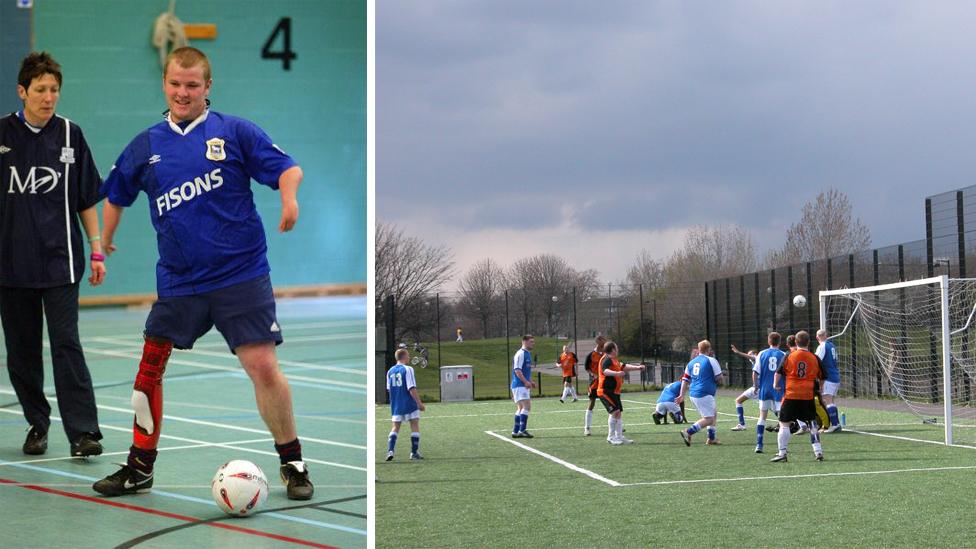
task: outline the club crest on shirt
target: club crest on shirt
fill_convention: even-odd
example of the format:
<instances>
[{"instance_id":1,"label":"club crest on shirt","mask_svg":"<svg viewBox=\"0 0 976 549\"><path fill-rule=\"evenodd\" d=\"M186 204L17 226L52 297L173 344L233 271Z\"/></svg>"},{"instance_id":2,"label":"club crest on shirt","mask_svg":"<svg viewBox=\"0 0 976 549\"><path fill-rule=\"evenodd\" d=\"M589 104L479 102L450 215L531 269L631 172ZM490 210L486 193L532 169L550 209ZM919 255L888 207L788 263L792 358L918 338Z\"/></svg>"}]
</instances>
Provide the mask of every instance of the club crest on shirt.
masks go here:
<instances>
[{"instance_id":1,"label":"club crest on shirt","mask_svg":"<svg viewBox=\"0 0 976 549\"><path fill-rule=\"evenodd\" d=\"M73 164L75 162L74 153L74 149L69 147L63 147L61 150L60 162L69 164Z\"/></svg>"},{"instance_id":2,"label":"club crest on shirt","mask_svg":"<svg viewBox=\"0 0 976 549\"><path fill-rule=\"evenodd\" d=\"M226 155L224 147L225 141L219 138L213 138L206 141L207 149L206 154L206 158L215 161L221 161L225 159Z\"/></svg>"}]
</instances>

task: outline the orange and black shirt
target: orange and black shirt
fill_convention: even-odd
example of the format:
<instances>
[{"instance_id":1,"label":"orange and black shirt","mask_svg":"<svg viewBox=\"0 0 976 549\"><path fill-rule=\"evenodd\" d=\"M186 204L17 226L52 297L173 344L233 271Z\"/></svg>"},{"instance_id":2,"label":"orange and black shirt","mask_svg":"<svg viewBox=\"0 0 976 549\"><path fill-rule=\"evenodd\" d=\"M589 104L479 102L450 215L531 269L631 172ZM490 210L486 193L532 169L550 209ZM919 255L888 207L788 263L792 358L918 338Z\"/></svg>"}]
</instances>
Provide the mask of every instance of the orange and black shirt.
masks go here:
<instances>
[{"instance_id":1,"label":"orange and black shirt","mask_svg":"<svg viewBox=\"0 0 976 549\"><path fill-rule=\"evenodd\" d=\"M792 400L813 400L815 395L815 381L823 379L824 373L820 359L813 353L804 349L797 349L788 355L776 372L786 377L785 399Z\"/></svg>"},{"instance_id":2,"label":"orange and black shirt","mask_svg":"<svg viewBox=\"0 0 976 549\"><path fill-rule=\"evenodd\" d=\"M603 396L608 393L613 394L620 394L621 391L622 379L618 377L605 375L604 370L608 369L614 371L623 371L623 365L617 359L607 356L602 359L599 374L599 382L597 392L597 396Z\"/></svg>"},{"instance_id":3,"label":"orange and black shirt","mask_svg":"<svg viewBox=\"0 0 976 549\"><path fill-rule=\"evenodd\" d=\"M559 362L562 369L563 377L570 377L575 375L575 367L577 363L577 358L575 353L569 352L560 354Z\"/></svg>"}]
</instances>

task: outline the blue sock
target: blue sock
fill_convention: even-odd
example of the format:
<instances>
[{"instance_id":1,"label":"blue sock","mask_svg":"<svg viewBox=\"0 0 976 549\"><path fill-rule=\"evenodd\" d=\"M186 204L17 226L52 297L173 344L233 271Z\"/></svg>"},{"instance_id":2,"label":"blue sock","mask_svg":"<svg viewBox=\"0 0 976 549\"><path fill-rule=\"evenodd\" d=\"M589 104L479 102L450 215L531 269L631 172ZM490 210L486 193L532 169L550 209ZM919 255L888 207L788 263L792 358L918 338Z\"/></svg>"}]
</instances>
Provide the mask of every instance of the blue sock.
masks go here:
<instances>
[{"instance_id":1,"label":"blue sock","mask_svg":"<svg viewBox=\"0 0 976 549\"><path fill-rule=\"evenodd\" d=\"M689 427L686 431L689 435L692 435L698 432L700 429L699 425L696 422Z\"/></svg>"},{"instance_id":2,"label":"blue sock","mask_svg":"<svg viewBox=\"0 0 976 549\"><path fill-rule=\"evenodd\" d=\"M707 436L708 440L710 440L714 441L716 437L716 430L714 426L710 426L708 427L707 428Z\"/></svg>"},{"instance_id":3,"label":"blue sock","mask_svg":"<svg viewBox=\"0 0 976 549\"><path fill-rule=\"evenodd\" d=\"M760 423L756 425L757 441L757 446L763 446L764 433L764 429L765 425Z\"/></svg>"},{"instance_id":4,"label":"blue sock","mask_svg":"<svg viewBox=\"0 0 976 549\"><path fill-rule=\"evenodd\" d=\"M527 428L527 423L529 415L525 412L522 416L521 430L524 432Z\"/></svg>"},{"instance_id":5,"label":"blue sock","mask_svg":"<svg viewBox=\"0 0 976 549\"><path fill-rule=\"evenodd\" d=\"M737 404L736 409L738 416L739 425L745 425L744 416L744 408L742 405L738 405Z\"/></svg>"},{"instance_id":6,"label":"blue sock","mask_svg":"<svg viewBox=\"0 0 976 549\"><path fill-rule=\"evenodd\" d=\"M514 417L514 422L513 433L517 433L520 432L521 414L517 413Z\"/></svg>"},{"instance_id":7,"label":"blue sock","mask_svg":"<svg viewBox=\"0 0 976 549\"><path fill-rule=\"evenodd\" d=\"M420 439L420 432L415 432L411 434L411 453L417 453L419 449Z\"/></svg>"},{"instance_id":8,"label":"blue sock","mask_svg":"<svg viewBox=\"0 0 976 549\"><path fill-rule=\"evenodd\" d=\"M397 441L397 433L393 432L391 432L389 436L388 443L388 450L389 452L393 452Z\"/></svg>"},{"instance_id":9,"label":"blue sock","mask_svg":"<svg viewBox=\"0 0 976 549\"><path fill-rule=\"evenodd\" d=\"M827 406L827 412L830 420L831 426L835 426L839 424L839 420L838 413L837 409L835 405L831 404L831 405Z\"/></svg>"}]
</instances>

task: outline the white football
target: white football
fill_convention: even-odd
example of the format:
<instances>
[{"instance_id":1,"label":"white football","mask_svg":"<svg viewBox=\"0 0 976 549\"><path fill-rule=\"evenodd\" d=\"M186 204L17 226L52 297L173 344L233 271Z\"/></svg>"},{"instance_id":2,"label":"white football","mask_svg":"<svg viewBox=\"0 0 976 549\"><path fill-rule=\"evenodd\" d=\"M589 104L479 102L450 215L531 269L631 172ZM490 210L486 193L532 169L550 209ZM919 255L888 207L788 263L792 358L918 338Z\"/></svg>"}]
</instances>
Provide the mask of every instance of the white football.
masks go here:
<instances>
[{"instance_id":1,"label":"white football","mask_svg":"<svg viewBox=\"0 0 976 549\"><path fill-rule=\"evenodd\" d=\"M805 307L807 303L807 299L802 295L796 295L793 299L793 306L800 308Z\"/></svg>"},{"instance_id":2,"label":"white football","mask_svg":"<svg viewBox=\"0 0 976 549\"><path fill-rule=\"evenodd\" d=\"M218 469L212 481L212 494L215 502L226 514L237 516L246 516L254 513L266 501L268 494L268 482L262 470L254 463L244 460L233 460L224 464Z\"/></svg>"}]
</instances>

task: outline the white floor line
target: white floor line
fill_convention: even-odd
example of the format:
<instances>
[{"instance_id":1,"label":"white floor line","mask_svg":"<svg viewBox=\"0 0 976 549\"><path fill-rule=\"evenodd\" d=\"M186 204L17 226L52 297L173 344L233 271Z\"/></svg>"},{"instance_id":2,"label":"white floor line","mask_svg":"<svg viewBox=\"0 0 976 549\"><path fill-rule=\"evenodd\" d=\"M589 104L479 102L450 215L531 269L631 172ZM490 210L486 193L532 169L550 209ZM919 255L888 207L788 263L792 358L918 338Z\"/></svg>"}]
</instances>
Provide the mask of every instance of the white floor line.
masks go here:
<instances>
[{"instance_id":1,"label":"white floor line","mask_svg":"<svg viewBox=\"0 0 976 549\"><path fill-rule=\"evenodd\" d=\"M330 385L340 387L346 387L366 390L367 386L364 384L331 380L326 380L319 378L286 374L286 377L291 380L306 381L322 385L325 388ZM239 373L244 373L240 366L235 367L214 365L209 363L170 358L167 364L175 364L191 366L206 369ZM100 349L90 348L86 348L85 352L120 358L125 358L137 361L141 359L141 354L137 353L130 353Z\"/></svg>"},{"instance_id":2,"label":"white floor line","mask_svg":"<svg viewBox=\"0 0 976 549\"><path fill-rule=\"evenodd\" d=\"M210 442L206 441L175 436L171 435L161 434L159 438L164 439L186 442L195 444L206 445L245 452L278 457L277 452L264 451L230 444ZM314 459L303 456L303 461L347 469L366 472L367 468L328 461ZM132 427L125 428L112 425L99 424L99 427L104 430L108 430L119 431L132 434ZM0 408L0 413L10 413L16 415L22 415L22 411ZM61 421L60 417L52 415L51 421Z\"/></svg>"},{"instance_id":3,"label":"white floor line","mask_svg":"<svg viewBox=\"0 0 976 549\"><path fill-rule=\"evenodd\" d=\"M97 457L102 457L122 455L128 455L129 450L114 452L104 452L98 456L94 456L91 458L68 456L12 461L4 461L0 460L0 466L8 465L25 464L59 461L84 460L93 459ZM203 443L199 444L192 444L177 446L156 448L159 451L180 450L214 446L214 443ZM271 438L257 439L227 442L226 444L239 444L274 441L272 437Z\"/></svg>"},{"instance_id":4,"label":"white floor line","mask_svg":"<svg viewBox=\"0 0 976 549\"><path fill-rule=\"evenodd\" d=\"M286 360L278 359L279 364L283 366L291 366L322 371L326 371L366 377L365 365L362 369L354 369L331 366L321 365L304 362ZM95 337L90 340L100 343L119 346L136 351L142 350L139 345L119 338L109 337ZM228 352L207 351L197 348L201 346L195 346L192 350L180 352L189 355L196 355L226 359L230 359L237 362L237 357Z\"/></svg>"},{"instance_id":5,"label":"white floor line","mask_svg":"<svg viewBox=\"0 0 976 549\"><path fill-rule=\"evenodd\" d=\"M976 469L976 466L948 466L950 467L919 468L873 471L863 471L785 475L777 475L750 477L728 478L700 479L656 481L620 484L621 487L640 486L650 486L680 484L709 483L766 480L772 480L825 477L892 474L912 472L924 472L943 471Z\"/></svg>"},{"instance_id":6,"label":"white floor line","mask_svg":"<svg viewBox=\"0 0 976 549\"><path fill-rule=\"evenodd\" d=\"M239 408L206 404L191 403L171 400L167 398L165 401L165 406L179 406L191 408L247 413L255 413L256 409ZM307 419L319 421L365 425L367 421L347 418L309 415L295 413L295 417L301 419ZM101 394L97 398L127 402L131 402L131 397L123 397L111 395ZM6 389L0 386L0 390Z\"/></svg>"},{"instance_id":7,"label":"white floor line","mask_svg":"<svg viewBox=\"0 0 976 549\"><path fill-rule=\"evenodd\" d=\"M519 442L490 431L483 431L488 435L512 444L520 448L535 454L576 472L581 473L589 477L614 487L622 486L621 484L598 474L570 463L566 461L528 446Z\"/></svg>"},{"instance_id":8,"label":"white floor line","mask_svg":"<svg viewBox=\"0 0 976 549\"><path fill-rule=\"evenodd\" d=\"M194 419L164 414L162 419L166 420L194 424L239 431L260 434L267 434L267 430L251 428L228 424ZM348 448L362 450L367 450L367 446L340 442L303 436L299 439L304 442L313 442L321 444ZM98 408L130 414L134 413L131 408L123 408L105 405L97 405Z\"/></svg>"},{"instance_id":9,"label":"white floor line","mask_svg":"<svg viewBox=\"0 0 976 549\"><path fill-rule=\"evenodd\" d=\"M539 431L562 430L582 430L582 426L574 426L570 427L535 427L531 429L532 432ZM652 425L656 425L652 422L646 423L632 423L624 421L624 428L631 427ZM598 430L602 431L602 427L607 426L605 421L601 424L593 426L593 430ZM497 431L503 433L509 431ZM669 428L672 424L668 424Z\"/></svg>"},{"instance_id":10,"label":"white floor line","mask_svg":"<svg viewBox=\"0 0 976 549\"><path fill-rule=\"evenodd\" d=\"M850 427L843 428L843 432L847 432L884 438L933 444L942 446L946 446L945 441L928 440L892 435L857 430ZM976 446L963 445L959 444L953 444L949 447L955 447L976 450Z\"/></svg>"}]
</instances>

